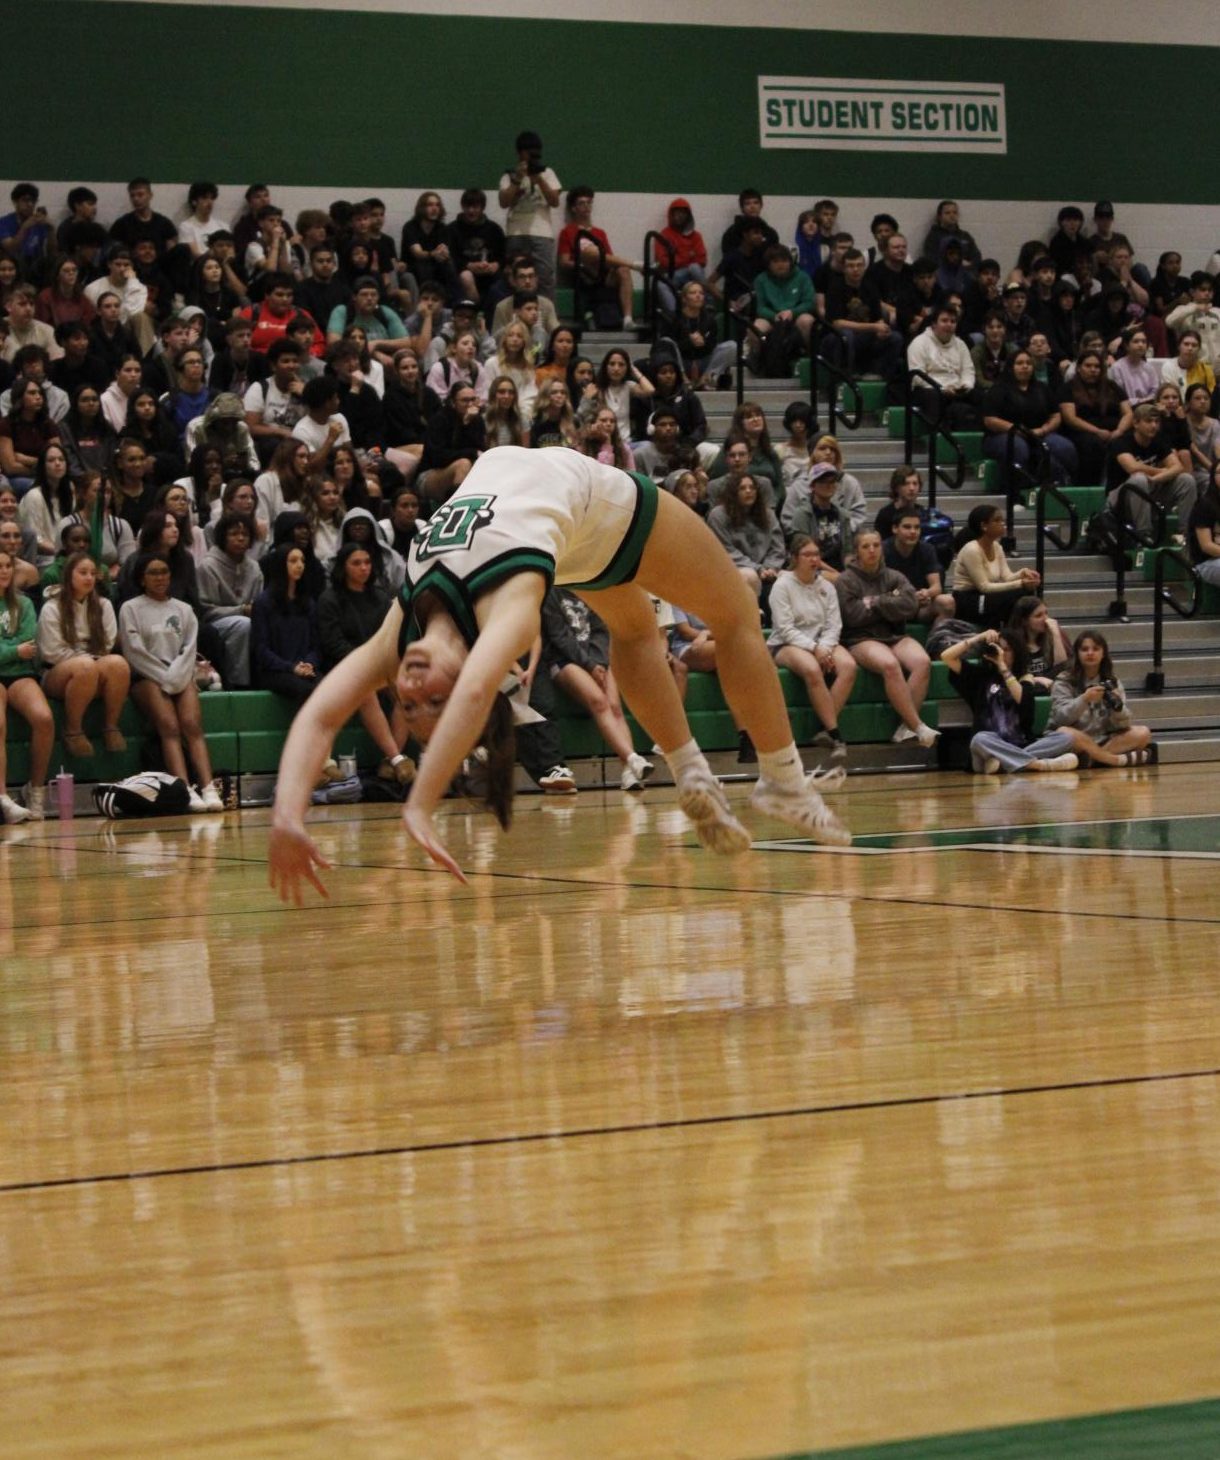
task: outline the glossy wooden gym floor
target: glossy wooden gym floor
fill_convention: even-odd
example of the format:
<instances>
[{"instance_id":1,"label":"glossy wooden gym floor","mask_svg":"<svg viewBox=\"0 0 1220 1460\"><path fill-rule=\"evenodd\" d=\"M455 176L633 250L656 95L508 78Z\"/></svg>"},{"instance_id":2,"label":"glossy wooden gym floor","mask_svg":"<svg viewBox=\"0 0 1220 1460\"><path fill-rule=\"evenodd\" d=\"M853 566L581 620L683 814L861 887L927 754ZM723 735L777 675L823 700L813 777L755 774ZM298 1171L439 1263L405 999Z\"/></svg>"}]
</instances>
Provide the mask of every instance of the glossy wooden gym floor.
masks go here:
<instances>
[{"instance_id":1,"label":"glossy wooden gym floor","mask_svg":"<svg viewBox=\"0 0 1220 1460\"><path fill-rule=\"evenodd\" d=\"M0 831L0 1453L7 1457L631 1457L763 1457L1205 1399L1220 1395L1220 971L1215 857L1125 851L1129 824L1185 825L1220 806L1211 766L992 782L960 776L855 778L835 799L857 834L1092 822L1109 854L1052 855L1019 847L823 853L777 845L725 862L698 849L667 791L519 800L511 836L453 803L444 832L472 877L464 889L408 852L393 808L333 807L313 823L334 870L329 901L281 909L265 886L265 812L153 824L82 821Z\"/></svg>"}]
</instances>

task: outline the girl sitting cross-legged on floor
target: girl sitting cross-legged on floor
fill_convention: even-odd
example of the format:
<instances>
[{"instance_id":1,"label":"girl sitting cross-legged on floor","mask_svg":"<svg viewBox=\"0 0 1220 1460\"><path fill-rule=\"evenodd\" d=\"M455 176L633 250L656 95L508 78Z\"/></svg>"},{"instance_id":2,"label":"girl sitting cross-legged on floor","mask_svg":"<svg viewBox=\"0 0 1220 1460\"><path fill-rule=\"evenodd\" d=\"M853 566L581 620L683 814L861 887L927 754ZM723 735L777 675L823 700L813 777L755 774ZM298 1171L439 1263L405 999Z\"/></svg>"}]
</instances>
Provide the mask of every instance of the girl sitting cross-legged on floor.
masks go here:
<instances>
[{"instance_id":1,"label":"girl sitting cross-legged on floor","mask_svg":"<svg viewBox=\"0 0 1220 1460\"><path fill-rule=\"evenodd\" d=\"M1022 771L1047 772L1074 770L1078 765L1073 734L1059 731L1036 737L1033 728L1036 700L1024 635L1014 630L988 629L946 648L941 657L950 672L956 689L973 711L973 732L970 744L972 768L979 774Z\"/></svg>"}]
</instances>

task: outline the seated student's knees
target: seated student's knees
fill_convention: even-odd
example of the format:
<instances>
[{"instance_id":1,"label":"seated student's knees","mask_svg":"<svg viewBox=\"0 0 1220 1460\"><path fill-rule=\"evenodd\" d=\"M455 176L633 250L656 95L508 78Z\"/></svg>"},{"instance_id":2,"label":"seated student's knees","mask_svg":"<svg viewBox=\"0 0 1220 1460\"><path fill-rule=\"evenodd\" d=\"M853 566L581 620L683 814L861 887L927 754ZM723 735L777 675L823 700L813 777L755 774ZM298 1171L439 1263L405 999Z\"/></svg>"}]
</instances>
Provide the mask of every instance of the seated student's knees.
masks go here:
<instances>
[{"instance_id":1,"label":"seated student's knees","mask_svg":"<svg viewBox=\"0 0 1220 1460\"><path fill-rule=\"evenodd\" d=\"M1134 748L1143 749L1151 742L1152 736L1151 730L1148 726L1140 725L1133 725L1128 732L1134 743Z\"/></svg>"}]
</instances>

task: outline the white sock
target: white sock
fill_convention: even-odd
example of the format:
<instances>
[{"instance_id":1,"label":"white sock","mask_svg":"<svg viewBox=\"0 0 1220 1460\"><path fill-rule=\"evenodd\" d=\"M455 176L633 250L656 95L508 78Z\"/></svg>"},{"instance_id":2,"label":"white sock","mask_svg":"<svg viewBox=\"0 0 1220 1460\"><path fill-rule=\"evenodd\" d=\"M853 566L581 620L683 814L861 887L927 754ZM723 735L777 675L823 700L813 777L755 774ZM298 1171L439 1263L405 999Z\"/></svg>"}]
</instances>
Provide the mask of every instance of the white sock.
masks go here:
<instances>
[{"instance_id":1,"label":"white sock","mask_svg":"<svg viewBox=\"0 0 1220 1460\"><path fill-rule=\"evenodd\" d=\"M799 790L804 786L805 773L800 756L794 743L777 752L759 752L759 777L785 790Z\"/></svg>"},{"instance_id":2,"label":"white sock","mask_svg":"<svg viewBox=\"0 0 1220 1460\"><path fill-rule=\"evenodd\" d=\"M390 758L390 764L392 767L397 765L404 761L406 757L403 753L398 753Z\"/></svg>"},{"instance_id":3,"label":"white sock","mask_svg":"<svg viewBox=\"0 0 1220 1460\"><path fill-rule=\"evenodd\" d=\"M697 769L710 773L710 768L702 751L695 740L692 738L683 745L670 752L663 753L676 782L680 779L684 772Z\"/></svg>"}]
</instances>

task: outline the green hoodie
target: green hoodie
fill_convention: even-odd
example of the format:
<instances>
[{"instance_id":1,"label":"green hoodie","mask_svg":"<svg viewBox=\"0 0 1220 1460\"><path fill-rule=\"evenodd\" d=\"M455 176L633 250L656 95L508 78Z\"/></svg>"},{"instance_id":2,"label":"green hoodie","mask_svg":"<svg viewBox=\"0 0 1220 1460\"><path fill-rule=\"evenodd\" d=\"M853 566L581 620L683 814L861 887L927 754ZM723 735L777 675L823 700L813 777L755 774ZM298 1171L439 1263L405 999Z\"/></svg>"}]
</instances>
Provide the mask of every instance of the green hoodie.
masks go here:
<instances>
[{"instance_id":1,"label":"green hoodie","mask_svg":"<svg viewBox=\"0 0 1220 1460\"><path fill-rule=\"evenodd\" d=\"M11 622L13 616L6 606L0 606L0 678L9 679L34 676L38 671L38 659L20 659L17 650L22 643L35 641L37 624L35 611L31 600L23 594L17 594L19 607L16 625Z\"/></svg>"}]
</instances>

